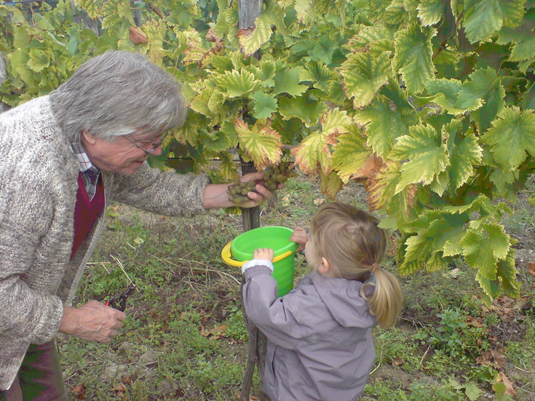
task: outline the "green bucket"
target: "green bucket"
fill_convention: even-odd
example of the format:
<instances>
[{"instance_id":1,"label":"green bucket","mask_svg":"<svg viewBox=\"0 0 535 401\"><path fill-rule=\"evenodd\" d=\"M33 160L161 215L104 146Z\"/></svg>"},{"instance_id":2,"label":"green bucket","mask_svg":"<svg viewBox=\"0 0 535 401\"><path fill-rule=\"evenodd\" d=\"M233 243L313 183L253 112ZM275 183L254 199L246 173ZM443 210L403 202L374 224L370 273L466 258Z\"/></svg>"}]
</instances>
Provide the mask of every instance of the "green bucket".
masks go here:
<instances>
[{"instance_id":1,"label":"green bucket","mask_svg":"<svg viewBox=\"0 0 535 401\"><path fill-rule=\"evenodd\" d=\"M226 263L231 265L240 267L246 262L252 259L254 250L261 248L271 248L274 252L274 261L273 259L274 270L272 274L278 285L278 297L285 295L293 288L294 274L294 252L298 249L298 244L289 240L293 232L291 229L279 226L270 226L253 229L245 232L238 236L223 249L222 256Z\"/></svg>"}]
</instances>

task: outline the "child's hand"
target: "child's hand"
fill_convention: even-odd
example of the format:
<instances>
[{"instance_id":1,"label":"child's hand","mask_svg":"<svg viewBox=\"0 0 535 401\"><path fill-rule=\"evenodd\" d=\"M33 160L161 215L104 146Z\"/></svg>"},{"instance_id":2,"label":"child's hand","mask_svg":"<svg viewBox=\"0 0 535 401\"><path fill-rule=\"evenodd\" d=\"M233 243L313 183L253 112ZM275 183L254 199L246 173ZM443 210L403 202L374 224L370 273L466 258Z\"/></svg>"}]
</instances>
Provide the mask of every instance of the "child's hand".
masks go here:
<instances>
[{"instance_id":1,"label":"child's hand","mask_svg":"<svg viewBox=\"0 0 535 401\"><path fill-rule=\"evenodd\" d=\"M296 228L293 232L290 238L290 241L296 242L299 246L296 252L300 252L304 249L306 244L308 241L308 236L305 229L304 229L300 227L296 227Z\"/></svg>"},{"instance_id":2,"label":"child's hand","mask_svg":"<svg viewBox=\"0 0 535 401\"><path fill-rule=\"evenodd\" d=\"M253 255L254 259L261 259L266 260L273 261L274 253L273 249L267 248L259 248L261 249L254 250Z\"/></svg>"}]
</instances>

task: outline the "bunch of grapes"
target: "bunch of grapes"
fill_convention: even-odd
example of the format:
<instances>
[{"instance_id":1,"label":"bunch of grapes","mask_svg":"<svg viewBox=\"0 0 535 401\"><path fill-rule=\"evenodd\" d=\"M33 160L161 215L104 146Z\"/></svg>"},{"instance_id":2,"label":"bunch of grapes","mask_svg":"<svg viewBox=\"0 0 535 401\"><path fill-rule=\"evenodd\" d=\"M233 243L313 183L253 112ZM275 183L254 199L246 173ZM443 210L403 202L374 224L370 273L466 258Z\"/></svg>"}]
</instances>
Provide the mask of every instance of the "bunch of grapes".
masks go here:
<instances>
[{"instance_id":1,"label":"bunch of grapes","mask_svg":"<svg viewBox=\"0 0 535 401\"><path fill-rule=\"evenodd\" d=\"M264 186L274 192L278 187L279 183L284 183L290 178L296 178L297 174L290 165L290 163L284 162L278 166L274 167L267 167L264 171Z\"/></svg>"},{"instance_id":2,"label":"bunch of grapes","mask_svg":"<svg viewBox=\"0 0 535 401\"><path fill-rule=\"evenodd\" d=\"M240 204L245 202L250 199L247 197L248 192L254 191L255 185L255 179L248 182L242 182L238 180L233 183L228 187L227 192L229 201L230 201L236 204Z\"/></svg>"},{"instance_id":3,"label":"bunch of grapes","mask_svg":"<svg viewBox=\"0 0 535 401\"><path fill-rule=\"evenodd\" d=\"M285 183L288 179L297 177L297 175L289 163L282 162L279 166L273 167L267 167L264 171L264 186L273 192L277 190L280 183ZM242 182L238 180L233 183L227 188L228 200L236 204L240 204L245 202L249 199L247 195L248 192L255 191L255 179L248 182Z\"/></svg>"}]
</instances>

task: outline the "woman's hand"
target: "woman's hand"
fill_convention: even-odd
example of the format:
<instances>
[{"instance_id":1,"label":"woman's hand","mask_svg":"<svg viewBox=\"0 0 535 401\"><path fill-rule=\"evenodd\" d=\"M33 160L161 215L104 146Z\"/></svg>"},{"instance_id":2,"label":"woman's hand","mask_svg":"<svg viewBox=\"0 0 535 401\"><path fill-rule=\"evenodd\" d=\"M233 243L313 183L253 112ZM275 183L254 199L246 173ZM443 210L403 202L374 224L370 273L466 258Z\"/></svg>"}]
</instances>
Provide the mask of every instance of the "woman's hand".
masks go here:
<instances>
[{"instance_id":1,"label":"woman's hand","mask_svg":"<svg viewBox=\"0 0 535 401\"><path fill-rule=\"evenodd\" d=\"M263 185L264 181L263 182L264 172L255 172L244 175L239 180L243 182L248 182L252 180L256 181L255 192L252 191L247 194L249 200L238 205L228 200L228 195L226 192L230 184L210 184L206 186L204 193L204 202L203 207L206 209L230 207L238 206L244 208L250 208L261 205L268 199L272 197L273 193ZM281 183L278 187L280 189L284 188L285 184Z\"/></svg>"},{"instance_id":2,"label":"woman's hand","mask_svg":"<svg viewBox=\"0 0 535 401\"><path fill-rule=\"evenodd\" d=\"M112 337L116 336L126 316L123 312L107 306L100 302L93 300L78 308L65 307L62 319L60 324L59 331L69 335L74 335L84 340L105 343L109 343Z\"/></svg>"},{"instance_id":3,"label":"woman's hand","mask_svg":"<svg viewBox=\"0 0 535 401\"><path fill-rule=\"evenodd\" d=\"M296 252L300 252L304 249L306 244L308 241L308 236L305 229L304 229L300 227L296 227L292 234L290 238L290 242L291 241L298 243L298 248Z\"/></svg>"},{"instance_id":4,"label":"woman's hand","mask_svg":"<svg viewBox=\"0 0 535 401\"><path fill-rule=\"evenodd\" d=\"M273 261L274 253L273 249L267 248L261 248L253 251L253 259L256 259L267 260L271 262Z\"/></svg>"}]
</instances>

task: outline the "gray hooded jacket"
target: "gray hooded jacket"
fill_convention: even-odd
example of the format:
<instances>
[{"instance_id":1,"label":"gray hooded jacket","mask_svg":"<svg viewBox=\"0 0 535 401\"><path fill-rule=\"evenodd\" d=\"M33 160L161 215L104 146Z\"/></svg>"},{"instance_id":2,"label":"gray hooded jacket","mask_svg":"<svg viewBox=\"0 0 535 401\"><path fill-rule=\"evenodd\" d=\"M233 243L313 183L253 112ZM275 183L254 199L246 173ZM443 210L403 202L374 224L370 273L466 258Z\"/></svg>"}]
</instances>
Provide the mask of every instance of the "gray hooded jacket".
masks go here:
<instances>
[{"instance_id":1,"label":"gray hooded jacket","mask_svg":"<svg viewBox=\"0 0 535 401\"><path fill-rule=\"evenodd\" d=\"M312 273L303 278L291 292L277 299L277 282L272 278L270 268L261 264L246 269L243 297L247 315L268 338L268 343L263 390L273 400L289 401L293 400L306 401L312 400L325 401L356 401L363 390L374 364L375 352L370 329L377 324L375 317L371 315L367 303L361 296L362 283L357 281L323 277L318 274ZM369 291L373 294L373 286Z\"/></svg>"}]
</instances>

